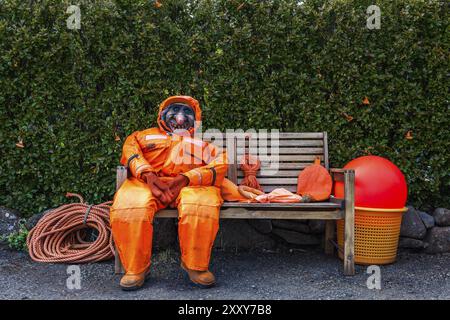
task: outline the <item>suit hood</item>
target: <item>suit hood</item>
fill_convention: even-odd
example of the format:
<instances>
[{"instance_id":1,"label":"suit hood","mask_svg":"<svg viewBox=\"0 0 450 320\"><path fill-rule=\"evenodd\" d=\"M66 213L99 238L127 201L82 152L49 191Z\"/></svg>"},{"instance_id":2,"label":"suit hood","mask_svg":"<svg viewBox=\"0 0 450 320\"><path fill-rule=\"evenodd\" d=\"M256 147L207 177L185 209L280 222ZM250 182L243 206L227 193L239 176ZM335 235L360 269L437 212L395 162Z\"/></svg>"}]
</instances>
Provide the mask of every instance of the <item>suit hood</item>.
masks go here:
<instances>
[{"instance_id":1,"label":"suit hood","mask_svg":"<svg viewBox=\"0 0 450 320\"><path fill-rule=\"evenodd\" d=\"M165 100L160 104L157 122L161 130L168 132L170 132L170 129L162 119L162 114L165 108L174 103L181 103L185 104L189 106L194 110L195 118L195 122L194 127L189 130L192 135L197 128L197 124L201 121L201 109L198 101L190 96L171 96Z\"/></svg>"}]
</instances>

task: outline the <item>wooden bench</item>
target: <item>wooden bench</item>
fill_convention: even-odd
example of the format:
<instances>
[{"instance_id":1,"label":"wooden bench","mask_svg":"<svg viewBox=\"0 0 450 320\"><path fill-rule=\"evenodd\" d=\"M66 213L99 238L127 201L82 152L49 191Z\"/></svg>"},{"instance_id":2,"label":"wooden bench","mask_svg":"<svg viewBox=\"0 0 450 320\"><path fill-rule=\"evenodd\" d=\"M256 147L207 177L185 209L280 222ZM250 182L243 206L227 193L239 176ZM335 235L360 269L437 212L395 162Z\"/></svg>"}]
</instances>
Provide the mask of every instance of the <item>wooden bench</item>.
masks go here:
<instances>
[{"instance_id":1,"label":"wooden bench","mask_svg":"<svg viewBox=\"0 0 450 320\"><path fill-rule=\"evenodd\" d=\"M260 157L262 169L267 168L266 174L260 170L257 177L265 192L269 192L276 188L284 188L295 193L299 171L312 163L317 156L321 157L321 162L330 172L334 181L343 181L345 188L345 198L341 200L332 197L326 202L281 204L277 203L248 203L226 202L222 205L220 219L294 219L299 220L306 219L326 220L325 235L325 254L332 255L336 246L335 240L335 220L344 219L345 225L344 248L337 248L343 252L344 275L354 275L355 271L354 266L354 170L334 169L329 169L327 132L321 132L317 133L279 133L279 141L268 141L267 150L275 143L279 151L279 169L274 176L269 168L273 168L269 158ZM227 174L228 179L239 185L244 175L238 165L240 157L248 147L251 154L257 154L252 148L253 144L249 145L248 140L240 141L236 138L232 144L226 146L230 162ZM127 177L127 169L120 165L117 170L116 188L118 189ZM176 209L165 209L156 213L155 218L176 218L178 214ZM122 273L123 269L118 255L116 254L115 273Z\"/></svg>"}]
</instances>

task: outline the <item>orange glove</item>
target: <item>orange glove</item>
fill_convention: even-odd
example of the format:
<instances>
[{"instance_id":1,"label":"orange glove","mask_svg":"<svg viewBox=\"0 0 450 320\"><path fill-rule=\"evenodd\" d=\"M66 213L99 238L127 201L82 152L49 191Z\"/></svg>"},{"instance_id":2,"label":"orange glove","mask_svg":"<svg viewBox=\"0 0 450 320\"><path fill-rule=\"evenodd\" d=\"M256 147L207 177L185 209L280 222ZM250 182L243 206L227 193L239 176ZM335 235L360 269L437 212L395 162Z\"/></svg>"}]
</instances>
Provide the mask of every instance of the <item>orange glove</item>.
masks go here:
<instances>
[{"instance_id":1,"label":"orange glove","mask_svg":"<svg viewBox=\"0 0 450 320\"><path fill-rule=\"evenodd\" d=\"M189 185L189 178L181 174L178 174L173 180L169 182L168 186L172 196L170 203L173 204L174 202L177 198L182 188L183 188Z\"/></svg>"},{"instance_id":2,"label":"orange glove","mask_svg":"<svg viewBox=\"0 0 450 320\"><path fill-rule=\"evenodd\" d=\"M155 173L151 172L147 172L143 174L142 174L141 178L145 181L150 188L151 191L153 195L154 196L159 199L159 201L165 205L167 205L173 201L174 196L168 184L160 180L158 176Z\"/></svg>"}]
</instances>

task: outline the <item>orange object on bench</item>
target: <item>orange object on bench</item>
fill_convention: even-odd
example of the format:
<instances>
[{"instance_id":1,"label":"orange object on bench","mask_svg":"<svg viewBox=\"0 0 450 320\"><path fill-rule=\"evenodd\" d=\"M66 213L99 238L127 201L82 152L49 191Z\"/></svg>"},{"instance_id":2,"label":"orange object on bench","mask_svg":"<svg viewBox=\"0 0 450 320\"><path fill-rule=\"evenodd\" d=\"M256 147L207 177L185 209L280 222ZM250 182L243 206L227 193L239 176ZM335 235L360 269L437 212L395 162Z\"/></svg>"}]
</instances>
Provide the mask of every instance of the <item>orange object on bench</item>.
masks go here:
<instances>
[{"instance_id":1,"label":"orange object on bench","mask_svg":"<svg viewBox=\"0 0 450 320\"><path fill-rule=\"evenodd\" d=\"M259 159L255 156L247 154L242 158L240 165L241 170L244 172L244 178L240 184L240 186L245 186L259 190L263 191L256 177L257 173L260 168L261 164Z\"/></svg>"},{"instance_id":2,"label":"orange object on bench","mask_svg":"<svg viewBox=\"0 0 450 320\"><path fill-rule=\"evenodd\" d=\"M294 203L301 202L302 198L302 197L291 192L283 188L279 188L275 189L271 192L267 194L260 195L255 198L256 201L263 203Z\"/></svg>"},{"instance_id":3,"label":"orange object on bench","mask_svg":"<svg viewBox=\"0 0 450 320\"><path fill-rule=\"evenodd\" d=\"M308 166L302 171L300 173L298 177L297 193L306 199L303 200L307 203L306 198L310 201L323 201L329 198L331 194L332 188L332 178L327 169L320 164L320 159L321 158L317 157L312 165Z\"/></svg>"}]
</instances>

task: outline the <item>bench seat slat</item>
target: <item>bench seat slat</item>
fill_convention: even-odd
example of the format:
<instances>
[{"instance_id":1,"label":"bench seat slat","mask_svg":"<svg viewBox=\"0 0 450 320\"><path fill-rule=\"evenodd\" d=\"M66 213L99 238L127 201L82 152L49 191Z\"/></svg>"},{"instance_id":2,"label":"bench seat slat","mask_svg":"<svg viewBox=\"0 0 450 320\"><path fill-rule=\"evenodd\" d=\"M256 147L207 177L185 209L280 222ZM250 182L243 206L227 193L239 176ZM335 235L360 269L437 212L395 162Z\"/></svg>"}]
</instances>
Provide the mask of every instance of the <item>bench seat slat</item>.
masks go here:
<instances>
[{"instance_id":1,"label":"bench seat slat","mask_svg":"<svg viewBox=\"0 0 450 320\"><path fill-rule=\"evenodd\" d=\"M324 210L331 209L329 210L341 209L342 205L341 203L333 202L322 202L300 203L256 203L234 202L224 202L221 208L240 208L263 209L275 209L273 210L279 209L294 210L298 209L311 210L318 210L316 209Z\"/></svg>"},{"instance_id":2,"label":"bench seat slat","mask_svg":"<svg viewBox=\"0 0 450 320\"><path fill-rule=\"evenodd\" d=\"M336 200L332 202L296 203L253 203L231 202L224 202L221 208L221 218L255 218L255 211L260 218L267 218L304 219L308 217L312 218L316 218L320 215L324 215L323 219L332 219L332 217L338 219L342 218L342 201ZM178 217L177 209L164 209L156 213L155 217L164 218L174 218Z\"/></svg>"},{"instance_id":3,"label":"bench seat slat","mask_svg":"<svg viewBox=\"0 0 450 320\"><path fill-rule=\"evenodd\" d=\"M280 209L280 211L272 210L250 210L242 209L246 211L244 212L239 211L238 212L239 208L232 208L221 211L221 218L226 219L277 219L302 220L309 219L332 220L336 220L343 219L343 212L340 210L316 211L309 211L305 210L299 211L292 211L288 210Z\"/></svg>"},{"instance_id":4,"label":"bench seat slat","mask_svg":"<svg viewBox=\"0 0 450 320\"><path fill-rule=\"evenodd\" d=\"M342 210L312 210L310 211L303 209L301 211L281 209L277 210L260 210L240 208L231 208L227 209L221 210L220 215L220 219L300 219L298 220L311 219L336 220L343 218ZM178 218L178 212L174 209L164 209L155 214L155 218Z\"/></svg>"}]
</instances>

